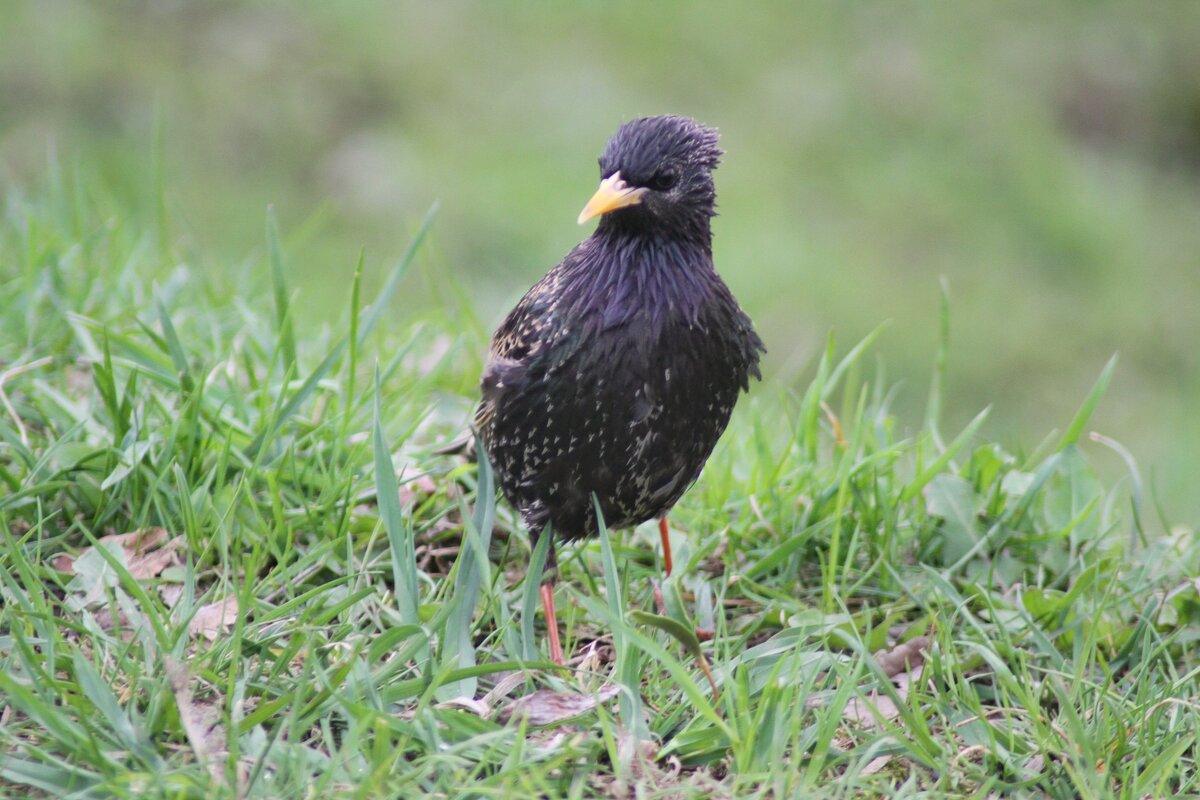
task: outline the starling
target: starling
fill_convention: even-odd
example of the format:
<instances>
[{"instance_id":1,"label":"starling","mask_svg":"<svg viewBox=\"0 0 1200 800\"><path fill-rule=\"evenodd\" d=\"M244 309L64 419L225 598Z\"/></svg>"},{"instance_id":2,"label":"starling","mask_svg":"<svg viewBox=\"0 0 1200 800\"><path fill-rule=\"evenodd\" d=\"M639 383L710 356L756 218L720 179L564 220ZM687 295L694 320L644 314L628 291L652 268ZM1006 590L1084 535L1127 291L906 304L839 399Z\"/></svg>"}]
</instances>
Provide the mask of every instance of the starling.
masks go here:
<instances>
[{"instance_id":1,"label":"starling","mask_svg":"<svg viewBox=\"0 0 1200 800\"><path fill-rule=\"evenodd\" d=\"M667 575L672 567L665 515L697 477L727 424L740 391L748 390L750 377L760 378L758 363L764 344L712 264L711 219L716 213L712 172L721 157L717 131L681 116L658 116L632 120L619 128L600 156L601 184L578 217L579 224L599 216L598 228L530 289L500 325L493 338L481 382L482 398L474 422L504 496L519 512L535 543L544 532L566 541L598 534L593 497L597 498L607 528L625 528L658 517ZM540 586L553 660L564 663L554 614L553 577ZM555 576L553 539L548 550L547 575Z\"/></svg>"}]
</instances>

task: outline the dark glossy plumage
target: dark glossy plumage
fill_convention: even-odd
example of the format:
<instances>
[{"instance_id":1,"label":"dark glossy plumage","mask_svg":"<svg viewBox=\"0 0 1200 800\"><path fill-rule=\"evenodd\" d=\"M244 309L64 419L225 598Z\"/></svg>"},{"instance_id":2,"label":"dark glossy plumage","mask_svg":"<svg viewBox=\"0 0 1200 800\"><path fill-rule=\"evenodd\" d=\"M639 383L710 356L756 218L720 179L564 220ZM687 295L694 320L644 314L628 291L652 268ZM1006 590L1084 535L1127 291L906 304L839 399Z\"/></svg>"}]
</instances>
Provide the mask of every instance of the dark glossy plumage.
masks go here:
<instances>
[{"instance_id":1,"label":"dark glossy plumage","mask_svg":"<svg viewBox=\"0 0 1200 800\"><path fill-rule=\"evenodd\" d=\"M485 368L476 425L504 496L518 509L535 539L548 524L559 538L570 539L597 533L591 495L598 496L608 528L628 527L665 514L695 480L727 424L739 393L757 376L762 342L712 264L710 223L715 201L711 172L720 157L716 132L683 117L655 117L630 121L617 131L600 158L602 178L618 173L632 187L641 187L636 203L603 214L595 231L531 288L496 331Z\"/></svg>"}]
</instances>

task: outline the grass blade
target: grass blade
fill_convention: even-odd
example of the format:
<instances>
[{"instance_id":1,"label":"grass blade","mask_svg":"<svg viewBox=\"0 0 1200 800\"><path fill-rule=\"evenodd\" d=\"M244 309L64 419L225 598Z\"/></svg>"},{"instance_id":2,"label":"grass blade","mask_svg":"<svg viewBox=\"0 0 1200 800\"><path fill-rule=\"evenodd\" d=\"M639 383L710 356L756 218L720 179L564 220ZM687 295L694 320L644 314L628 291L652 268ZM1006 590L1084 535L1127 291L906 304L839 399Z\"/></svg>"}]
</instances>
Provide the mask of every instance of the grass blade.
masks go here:
<instances>
[{"instance_id":1,"label":"grass blade","mask_svg":"<svg viewBox=\"0 0 1200 800\"><path fill-rule=\"evenodd\" d=\"M904 488L900 496L900 502L908 502L918 495L925 486L938 474L945 468L954 457L971 439L982 425L990 412L990 406L979 413L947 447L941 455L921 471L913 482Z\"/></svg>"},{"instance_id":2,"label":"grass blade","mask_svg":"<svg viewBox=\"0 0 1200 800\"><path fill-rule=\"evenodd\" d=\"M274 295L277 333L283 353L283 361L285 373L289 368L295 369L297 360L295 340L292 320L289 311L289 298L287 289L283 253L274 206L268 206L266 226L266 234L268 250L268 259Z\"/></svg>"},{"instance_id":3,"label":"grass blade","mask_svg":"<svg viewBox=\"0 0 1200 800\"><path fill-rule=\"evenodd\" d=\"M401 281L408 271L422 242L430 229L438 208L438 203L433 203L417 232L396 264L374 302L367 310L367 314L358 331L358 344L361 345L371 333L384 314Z\"/></svg>"},{"instance_id":4,"label":"grass blade","mask_svg":"<svg viewBox=\"0 0 1200 800\"><path fill-rule=\"evenodd\" d=\"M657 628L679 641L694 659L708 681L712 691L714 704L719 701L719 691L698 637L694 629L676 619L669 617L636 610L630 612L630 619L637 624L642 624Z\"/></svg>"},{"instance_id":5,"label":"grass blade","mask_svg":"<svg viewBox=\"0 0 1200 800\"><path fill-rule=\"evenodd\" d=\"M487 558L495 515L495 495L493 475L486 455L478 460L476 503L474 513L467 522L459 554L451 602L455 608L447 621L444 633L445 644L441 656L442 667L452 663L457 669L475 666L476 660L471 634L473 618L481 587L488 584L490 567ZM443 701L459 697L475 697L476 678L469 677L439 687L437 697Z\"/></svg>"},{"instance_id":6,"label":"grass blade","mask_svg":"<svg viewBox=\"0 0 1200 800\"><path fill-rule=\"evenodd\" d=\"M184 392L189 392L192 387L192 380L184 351L171 319L160 297L156 297L155 304L163 334L163 338L167 346L171 360L178 377L180 385Z\"/></svg>"},{"instance_id":7,"label":"grass blade","mask_svg":"<svg viewBox=\"0 0 1200 800\"><path fill-rule=\"evenodd\" d=\"M331 370L348 343L348 337L343 337L326 355L314 370L297 390L271 414L265 427L264 426L244 452L249 460L257 459L264 447L268 443L284 422L292 417L314 392L320 383Z\"/></svg>"},{"instance_id":8,"label":"grass blade","mask_svg":"<svg viewBox=\"0 0 1200 800\"><path fill-rule=\"evenodd\" d=\"M521 627L522 657L530 661L539 659L538 644L534 628L535 618L540 600L540 585L553 535L553 531L547 528L538 539L533 551L528 569L525 576L522 594L522 608Z\"/></svg>"},{"instance_id":9,"label":"grass blade","mask_svg":"<svg viewBox=\"0 0 1200 800\"><path fill-rule=\"evenodd\" d=\"M405 517L400 506L398 485L389 447L383 430L381 406L381 389L377 367L374 401L374 414L373 433L377 502L391 548L395 596L401 619L406 624L419 624L418 608L420 599L415 556L414 532L411 523Z\"/></svg>"},{"instance_id":10,"label":"grass blade","mask_svg":"<svg viewBox=\"0 0 1200 800\"><path fill-rule=\"evenodd\" d=\"M1107 363L1059 443L1057 450L1060 451L1075 443L1080 439L1087 424L1104 394L1110 381L1118 360L1118 354L1114 354Z\"/></svg>"},{"instance_id":11,"label":"grass blade","mask_svg":"<svg viewBox=\"0 0 1200 800\"><path fill-rule=\"evenodd\" d=\"M619 707L625 730L632 739L635 746L630 751L622 750L631 754L636 748L636 743L649 738L650 734L645 721L640 698L640 673L637 654L624 630L613 629L613 641L616 652L615 676L622 689L619 698ZM624 589L613 553L611 541L598 500L593 494L593 505L598 525L608 610L615 624L624 618Z\"/></svg>"},{"instance_id":12,"label":"grass blade","mask_svg":"<svg viewBox=\"0 0 1200 800\"><path fill-rule=\"evenodd\" d=\"M942 415L943 395L945 388L947 355L950 347L950 289L948 280L943 275L940 280L941 294L939 309L939 337L938 348L935 355L925 417L925 425L932 437L936 447L945 450L940 433L940 424Z\"/></svg>"}]
</instances>

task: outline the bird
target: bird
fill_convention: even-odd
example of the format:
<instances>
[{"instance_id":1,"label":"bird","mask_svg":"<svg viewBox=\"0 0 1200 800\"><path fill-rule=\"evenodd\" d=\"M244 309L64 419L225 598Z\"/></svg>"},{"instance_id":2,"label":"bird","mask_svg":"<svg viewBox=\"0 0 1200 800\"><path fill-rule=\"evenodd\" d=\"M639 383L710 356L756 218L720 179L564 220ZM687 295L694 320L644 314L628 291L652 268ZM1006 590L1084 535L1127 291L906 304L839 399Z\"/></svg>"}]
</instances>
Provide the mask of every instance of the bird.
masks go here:
<instances>
[{"instance_id":1,"label":"bird","mask_svg":"<svg viewBox=\"0 0 1200 800\"><path fill-rule=\"evenodd\" d=\"M484 365L474 426L503 495L519 514L535 547L541 535L551 535L540 591L552 662L564 665L553 599L557 572L554 540L570 541L598 534L597 503L606 529L629 528L657 518L662 542L664 574L672 570L667 513L696 479L727 426L737 399L761 375L759 363L765 344L713 265L711 220L717 213L713 173L722 155L717 131L681 115L638 117L619 126L599 157L601 182L578 216L579 225L599 217L595 230L529 289L494 332Z\"/></svg>"}]
</instances>

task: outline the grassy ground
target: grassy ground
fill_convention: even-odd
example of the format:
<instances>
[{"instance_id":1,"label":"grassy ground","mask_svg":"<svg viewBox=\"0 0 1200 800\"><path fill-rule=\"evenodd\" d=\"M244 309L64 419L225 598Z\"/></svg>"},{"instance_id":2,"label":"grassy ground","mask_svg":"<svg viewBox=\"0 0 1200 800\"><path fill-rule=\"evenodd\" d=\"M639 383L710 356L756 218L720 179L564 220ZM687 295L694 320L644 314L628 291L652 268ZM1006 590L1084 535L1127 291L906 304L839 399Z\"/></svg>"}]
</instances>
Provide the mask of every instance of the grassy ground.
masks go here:
<instances>
[{"instance_id":1,"label":"grassy ground","mask_svg":"<svg viewBox=\"0 0 1200 800\"><path fill-rule=\"evenodd\" d=\"M673 514L677 574L662 585L666 615L655 613L656 532L639 529L563 549L558 602L570 669L546 664L527 535L492 495L487 470L437 450L464 430L486 335L448 279L427 277L444 302L403 320L388 311L416 279L410 251L397 259L378 294L364 295L350 253L341 320L324 328L292 313L286 252L298 248L267 222L267 257L236 282L188 269L159 230L102 195L101 182L54 179L45 188L6 197L0 238L0 774L2 796L143 797L827 797L912 796L1147 797L1200 792L1196 640L1200 615L1200 548L1192 531L1165 526L1131 457L1087 425L1114 368L1096 363L1097 383L1071 418L1029 453L1010 453L980 435L981 416L961 431L943 426L938 368L924 420L896 418L892 390L870 356L871 343L828 349L809 388L795 396L765 384L743 405L704 474ZM1100 484L1090 459L1123 459L1128 472L1113 487ZM712 667L719 698L703 678L696 652ZM694 626L714 631L710 642L696 641Z\"/></svg>"}]
</instances>

